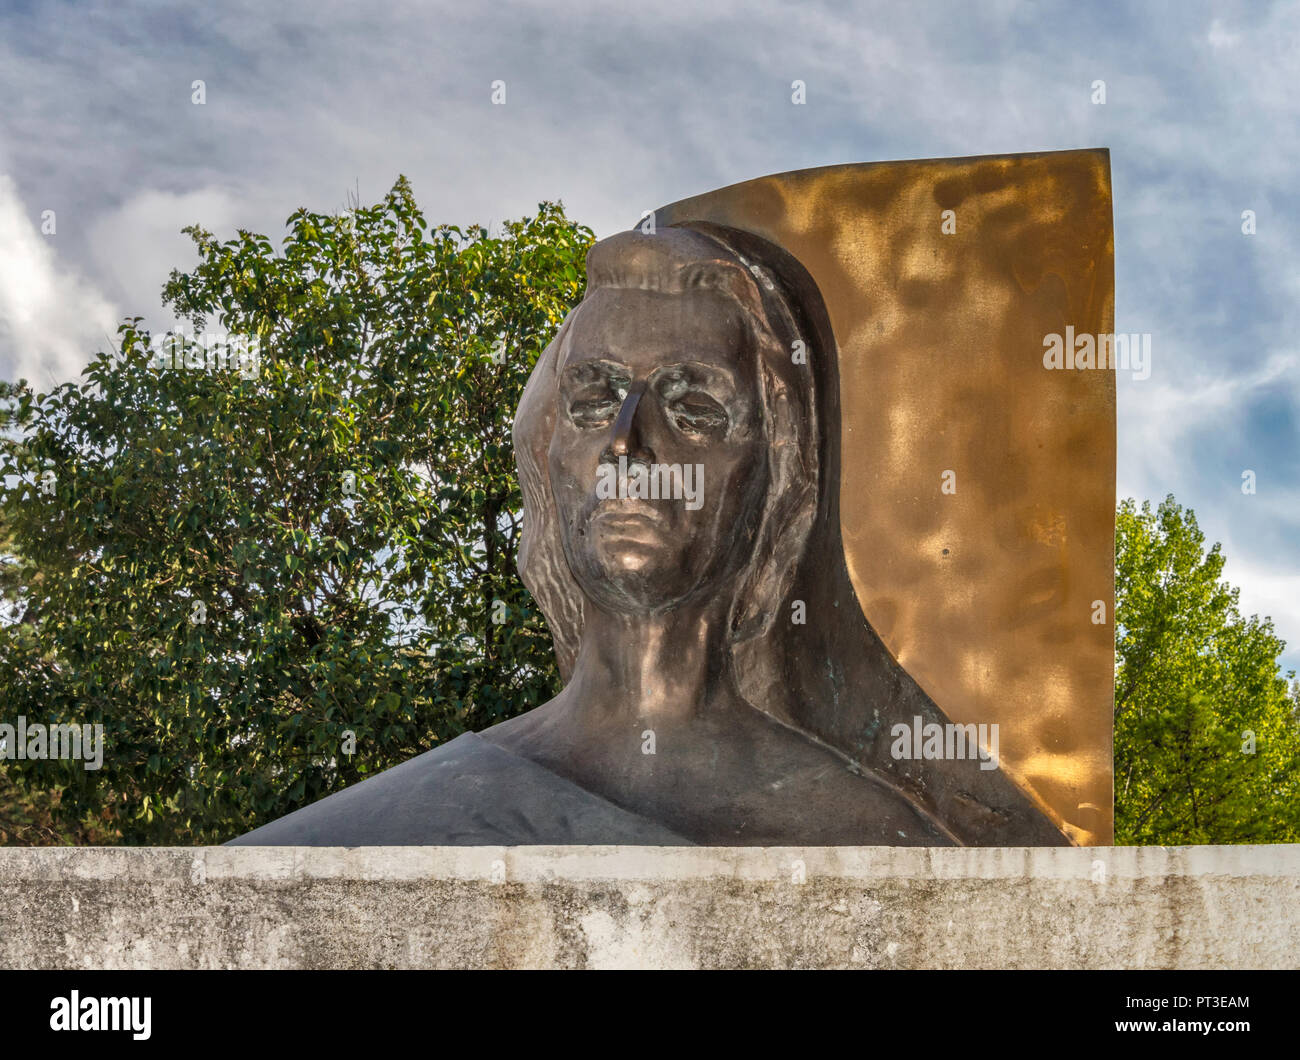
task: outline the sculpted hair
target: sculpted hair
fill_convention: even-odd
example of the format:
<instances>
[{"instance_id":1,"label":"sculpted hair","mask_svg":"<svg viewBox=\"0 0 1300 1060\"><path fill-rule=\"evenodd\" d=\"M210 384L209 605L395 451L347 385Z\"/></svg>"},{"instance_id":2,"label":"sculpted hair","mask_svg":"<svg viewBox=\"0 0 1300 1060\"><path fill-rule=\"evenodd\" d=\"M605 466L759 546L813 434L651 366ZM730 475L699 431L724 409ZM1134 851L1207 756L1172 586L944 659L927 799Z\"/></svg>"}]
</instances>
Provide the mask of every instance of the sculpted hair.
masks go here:
<instances>
[{"instance_id":1,"label":"sculpted hair","mask_svg":"<svg viewBox=\"0 0 1300 1060\"><path fill-rule=\"evenodd\" d=\"M864 615L847 567L839 521L840 427L837 350L826 308L814 280L790 253L750 233L699 222L659 229L655 236L626 232L595 244L588 256L588 297L602 288L634 288L677 294L702 286L722 290L741 307L752 341L746 344L759 369L768 481L757 524L738 536L744 555L732 599L728 643L730 671L739 692L751 705L815 738L901 791L958 843L986 845L1069 843L1041 799L1022 790L1007 767L986 771L965 762L893 757L890 734L896 724L947 723L948 718L891 654ZM558 374L578 305L538 360L517 411L513 434L526 514L519 569L550 623L562 678L571 677L583 628L583 598L566 562L548 476L548 451L558 409ZM804 622L793 623L790 603L803 602ZM792 358L795 342L804 342L806 358Z\"/></svg>"},{"instance_id":2,"label":"sculpted hair","mask_svg":"<svg viewBox=\"0 0 1300 1060\"><path fill-rule=\"evenodd\" d=\"M558 407L558 381L572 323L594 292L609 288L640 289L676 295L703 288L719 291L739 305L751 339L748 354L757 358L767 456L766 497L756 524L740 536L753 543L737 581L730 617L731 647L770 634L800 565L818 506L820 457L818 408L809 361L816 356L814 335L803 325L797 300L764 255L754 254L755 239L713 224L661 228L654 236L631 230L595 243L587 257L587 292L538 359L517 410L513 431L524 509L524 527L518 562L522 579L537 600L551 627L561 677L569 681L584 627L583 598L565 560L549 481L547 456ZM747 665L736 677L744 695L746 685L772 687L777 655L756 651L757 670ZM803 342L807 356L797 363L792 355L796 342ZM738 247L741 237L750 244L746 251Z\"/></svg>"}]
</instances>

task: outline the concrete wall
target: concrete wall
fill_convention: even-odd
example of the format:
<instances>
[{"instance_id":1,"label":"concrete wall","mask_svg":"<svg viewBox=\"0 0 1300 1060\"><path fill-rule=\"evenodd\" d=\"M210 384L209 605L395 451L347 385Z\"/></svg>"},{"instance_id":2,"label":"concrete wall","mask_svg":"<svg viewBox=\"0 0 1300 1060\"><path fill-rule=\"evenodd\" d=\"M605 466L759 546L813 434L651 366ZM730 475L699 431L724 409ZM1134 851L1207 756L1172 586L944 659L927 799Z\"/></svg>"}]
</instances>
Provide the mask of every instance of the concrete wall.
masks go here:
<instances>
[{"instance_id":1,"label":"concrete wall","mask_svg":"<svg viewBox=\"0 0 1300 1060\"><path fill-rule=\"evenodd\" d=\"M1300 966L1300 846L1045 849L524 847L520 848L386 848L0 849L0 968L567 967L1203 968Z\"/></svg>"}]
</instances>

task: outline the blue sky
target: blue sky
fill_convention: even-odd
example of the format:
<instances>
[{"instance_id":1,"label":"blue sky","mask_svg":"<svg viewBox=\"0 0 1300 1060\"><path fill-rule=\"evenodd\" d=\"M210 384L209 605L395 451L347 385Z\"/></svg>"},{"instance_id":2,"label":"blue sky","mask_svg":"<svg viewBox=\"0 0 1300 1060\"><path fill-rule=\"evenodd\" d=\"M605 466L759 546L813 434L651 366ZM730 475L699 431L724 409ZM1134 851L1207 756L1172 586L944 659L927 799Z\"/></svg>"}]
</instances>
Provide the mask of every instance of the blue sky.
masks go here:
<instances>
[{"instance_id":1,"label":"blue sky","mask_svg":"<svg viewBox=\"0 0 1300 1060\"><path fill-rule=\"evenodd\" d=\"M223 236L242 226L277 236L292 209L341 210L351 190L374 202L405 172L429 220L486 223L531 212L540 199L563 199L570 214L605 236L674 199L768 173L834 163L1107 146L1111 152L1116 221L1117 331L1153 334L1153 372L1145 381L1119 374L1119 495L1157 500L1169 492L1194 509L1210 541L1221 540L1246 613L1269 614L1290 646L1284 664L1300 670L1300 54L1300 3L964 4L667 3L616 12L568 2L463 4L228 3L171 9L154 4L5 2L0 11L0 377L26 376L39 387L76 376L123 315L143 315L156 332L170 325L157 297L170 269L195 260L180 227L196 222ZM807 105L790 104L792 80L807 83ZM490 83L506 81L507 105L492 106ZM56 210L57 234L41 235L41 213ZM1256 471L1258 493L1242 495L1241 472ZM1255 210L1257 234L1242 235L1241 212ZM206 104L190 103L194 79L206 82ZM1093 81L1106 81L1106 105L1091 103Z\"/></svg>"}]
</instances>

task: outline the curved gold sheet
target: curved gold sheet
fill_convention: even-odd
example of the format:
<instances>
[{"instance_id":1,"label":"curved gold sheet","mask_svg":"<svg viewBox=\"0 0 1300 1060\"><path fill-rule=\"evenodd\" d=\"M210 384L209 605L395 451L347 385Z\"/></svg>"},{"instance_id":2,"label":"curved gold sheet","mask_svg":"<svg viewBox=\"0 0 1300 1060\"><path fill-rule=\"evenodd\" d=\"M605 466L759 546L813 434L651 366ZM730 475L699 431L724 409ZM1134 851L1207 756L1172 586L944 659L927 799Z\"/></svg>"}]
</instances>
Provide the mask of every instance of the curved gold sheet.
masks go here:
<instances>
[{"instance_id":1,"label":"curved gold sheet","mask_svg":"<svg viewBox=\"0 0 1300 1060\"><path fill-rule=\"evenodd\" d=\"M654 213L657 225L702 219L754 232L784 247L801 260L820 286L839 347L842 415L841 521L850 574L866 615L896 657L955 722L998 722L1003 766L1045 803L1081 844L1110 844L1113 838L1112 761L1115 422L1114 371L1044 369L1044 336L1053 333L1110 333L1113 327L1113 239L1108 151L1083 151L842 165L763 177L675 203ZM947 471L955 473L955 493L940 490ZM1106 621L1094 623L1098 600Z\"/></svg>"}]
</instances>

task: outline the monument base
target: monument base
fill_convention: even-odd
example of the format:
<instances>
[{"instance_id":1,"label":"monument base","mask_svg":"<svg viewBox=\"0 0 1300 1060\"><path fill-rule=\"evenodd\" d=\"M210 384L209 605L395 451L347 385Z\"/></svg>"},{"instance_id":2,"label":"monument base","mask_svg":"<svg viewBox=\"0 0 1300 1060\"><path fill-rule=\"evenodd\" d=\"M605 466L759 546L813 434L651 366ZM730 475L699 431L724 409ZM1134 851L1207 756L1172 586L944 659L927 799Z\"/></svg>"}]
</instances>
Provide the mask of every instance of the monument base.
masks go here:
<instances>
[{"instance_id":1,"label":"monument base","mask_svg":"<svg viewBox=\"0 0 1300 1060\"><path fill-rule=\"evenodd\" d=\"M57 969L352 968L1292 968L1300 951L1300 846L1053 848L684 848L680 847L0 848L0 967Z\"/></svg>"}]
</instances>

